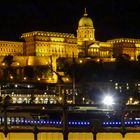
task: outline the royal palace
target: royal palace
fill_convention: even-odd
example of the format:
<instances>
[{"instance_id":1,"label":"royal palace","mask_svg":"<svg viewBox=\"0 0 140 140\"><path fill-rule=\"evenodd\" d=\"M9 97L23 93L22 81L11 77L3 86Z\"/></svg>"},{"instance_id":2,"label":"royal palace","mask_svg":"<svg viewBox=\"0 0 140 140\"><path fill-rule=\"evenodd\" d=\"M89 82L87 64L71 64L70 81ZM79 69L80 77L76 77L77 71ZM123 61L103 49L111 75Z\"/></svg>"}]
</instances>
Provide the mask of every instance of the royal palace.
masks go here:
<instances>
[{"instance_id":1,"label":"royal palace","mask_svg":"<svg viewBox=\"0 0 140 140\"><path fill-rule=\"evenodd\" d=\"M80 58L89 58L98 61L102 60L104 62L108 62L115 61L116 58L121 54L126 54L130 56L130 60L135 61L137 60L137 58L140 54L140 39L126 38L118 38L110 40L103 42L96 40L95 35L95 30L92 19L90 18L85 10L84 14L83 15L79 21L77 29L77 35L75 36L74 34L68 33L53 32L41 31L35 31L24 33L23 33L21 37L23 41L16 42L12 41L0 41L0 68L4 68L6 65L3 60L5 56L9 55L13 56L13 61L12 66L18 68L17 73L19 73L24 81L26 78L23 73L23 69L21 68L28 66L33 66L34 68L40 66L44 66L48 65L52 62L52 67L55 72L56 70L56 60L59 58L74 58L81 62ZM53 77L50 77L46 79L46 80L48 83L50 79L53 83L57 82L57 77L54 73ZM38 81L39 80L45 79L45 76L41 77L38 77ZM1 69L0 73L0 77L3 75L3 71ZM11 79L14 79L13 75L10 75Z\"/></svg>"}]
</instances>

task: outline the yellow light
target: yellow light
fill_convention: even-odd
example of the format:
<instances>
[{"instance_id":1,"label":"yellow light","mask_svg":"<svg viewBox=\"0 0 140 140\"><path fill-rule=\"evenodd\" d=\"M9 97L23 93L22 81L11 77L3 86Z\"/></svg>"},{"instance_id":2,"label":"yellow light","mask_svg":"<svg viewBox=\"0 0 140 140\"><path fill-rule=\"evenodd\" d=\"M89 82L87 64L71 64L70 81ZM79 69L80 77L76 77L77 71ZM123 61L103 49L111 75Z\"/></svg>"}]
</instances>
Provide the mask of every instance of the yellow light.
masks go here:
<instances>
[{"instance_id":1,"label":"yellow light","mask_svg":"<svg viewBox=\"0 0 140 140\"><path fill-rule=\"evenodd\" d=\"M27 80L26 76L25 78L24 76L24 80Z\"/></svg>"},{"instance_id":2,"label":"yellow light","mask_svg":"<svg viewBox=\"0 0 140 140\"><path fill-rule=\"evenodd\" d=\"M78 62L83 63L83 61L81 60Z\"/></svg>"},{"instance_id":3,"label":"yellow light","mask_svg":"<svg viewBox=\"0 0 140 140\"><path fill-rule=\"evenodd\" d=\"M10 76L10 79L13 79L13 76Z\"/></svg>"},{"instance_id":4,"label":"yellow light","mask_svg":"<svg viewBox=\"0 0 140 140\"><path fill-rule=\"evenodd\" d=\"M134 99L131 97L130 100L131 101Z\"/></svg>"},{"instance_id":5,"label":"yellow light","mask_svg":"<svg viewBox=\"0 0 140 140\"><path fill-rule=\"evenodd\" d=\"M5 66L5 63L2 63L3 66Z\"/></svg>"},{"instance_id":6,"label":"yellow light","mask_svg":"<svg viewBox=\"0 0 140 140\"><path fill-rule=\"evenodd\" d=\"M40 78L36 79L39 81L40 81Z\"/></svg>"},{"instance_id":7,"label":"yellow light","mask_svg":"<svg viewBox=\"0 0 140 140\"><path fill-rule=\"evenodd\" d=\"M67 103L71 104L72 102L72 100L68 100Z\"/></svg>"},{"instance_id":8,"label":"yellow light","mask_svg":"<svg viewBox=\"0 0 140 140\"><path fill-rule=\"evenodd\" d=\"M49 76L49 80L52 80L51 76L50 78Z\"/></svg>"},{"instance_id":9,"label":"yellow light","mask_svg":"<svg viewBox=\"0 0 140 140\"><path fill-rule=\"evenodd\" d=\"M66 81L69 81L69 78L66 78Z\"/></svg>"},{"instance_id":10,"label":"yellow light","mask_svg":"<svg viewBox=\"0 0 140 140\"><path fill-rule=\"evenodd\" d=\"M21 64L17 63L17 67L18 66Z\"/></svg>"},{"instance_id":11,"label":"yellow light","mask_svg":"<svg viewBox=\"0 0 140 140\"><path fill-rule=\"evenodd\" d=\"M115 58L111 58L111 61L115 61Z\"/></svg>"},{"instance_id":12,"label":"yellow light","mask_svg":"<svg viewBox=\"0 0 140 140\"><path fill-rule=\"evenodd\" d=\"M60 102L62 99L62 97L59 97Z\"/></svg>"}]
</instances>

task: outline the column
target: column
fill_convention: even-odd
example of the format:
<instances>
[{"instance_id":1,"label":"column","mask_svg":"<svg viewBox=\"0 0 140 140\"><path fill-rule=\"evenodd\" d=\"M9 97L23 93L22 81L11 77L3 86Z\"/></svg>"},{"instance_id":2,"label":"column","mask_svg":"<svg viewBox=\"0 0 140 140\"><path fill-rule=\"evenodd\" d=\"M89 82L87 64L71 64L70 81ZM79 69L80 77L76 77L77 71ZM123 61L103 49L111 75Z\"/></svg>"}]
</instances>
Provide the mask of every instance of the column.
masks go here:
<instances>
[{"instance_id":1,"label":"column","mask_svg":"<svg viewBox=\"0 0 140 140\"><path fill-rule=\"evenodd\" d=\"M97 132L93 132L92 135L93 133L93 140L97 140Z\"/></svg>"},{"instance_id":2,"label":"column","mask_svg":"<svg viewBox=\"0 0 140 140\"><path fill-rule=\"evenodd\" d=\"M34 140L38 140L38 129L36 125L34 128Z\"/></svg>"}]
</instances>

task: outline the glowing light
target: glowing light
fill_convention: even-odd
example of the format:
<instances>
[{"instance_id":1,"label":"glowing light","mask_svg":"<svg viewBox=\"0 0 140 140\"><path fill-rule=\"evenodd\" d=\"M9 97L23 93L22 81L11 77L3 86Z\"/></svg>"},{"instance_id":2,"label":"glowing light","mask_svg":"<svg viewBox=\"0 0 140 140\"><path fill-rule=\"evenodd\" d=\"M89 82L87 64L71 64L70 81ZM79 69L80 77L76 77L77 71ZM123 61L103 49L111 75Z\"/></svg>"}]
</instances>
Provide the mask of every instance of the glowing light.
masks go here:
<instances>
[{"instance_id":1,"label":"glowing light","mask_svg":"<svg viewBox=\"0 0 140 140\"><path fill-rule=\"evenodd\" d=\"M17 88L18 86L16 83L15 87Z\"/></svg>"},{"instance_id":2,"label":"glowing light","mask_svg":"<svg viewBox=\"0 0 140 140\"><path fill-rule=\"evenodd\" d=\"M81 60L78 61L81 63L83 63L83 61Z\"/></svg>"},{"instance_id":3,"label":"glowing light","mask_svg":"<svg viewBox=\"0 0 140 140\"><path fill-rule=\"evenodd\" d=\"M10 76L10 79L13 79L13 76Z\"/></svg>"},{"instance_id":4,"label":"glowing light","mask_svg":"<svg viewBox=\"0 0 140 140\"><path fill-rule=\"evenodd\" d=\"M40 81L40 78L36 79L39 81Z\"/></svg>"},{"instance_id":5,"label":"glowing light","mask_svg":"<svg viewBox=\"0 0 140 140\"><path fill-rule=\"evenodd\" d=\"M50 78L49 76L49 80L52 80L51 76Z\"/></svg>"},{"instance_id":6,"label":"glowing light","mask_svg":"<svg viewBox=\"0 0 140 140\"><path fill-rule=\"evenodd\" d=\"M43 111L45 108L46 107L42 107Z\"/></svg>"},{"instance_id":7,"label":"glowing light","mask_svg":"<svg viewBox=\"0 0 140 140\"><path fill-rule=\"evenodd\" d=\"M24 80L27 80L26 76L25 78L24 76Z\"/></svg>"},{"instance_id":8,"label":"glowing light","mask_svg":"<svg viewBox=\"0 0 140 140\"><path fill-rule=\"evenodd\" d=\"M104 100L103 98L103 103L106 105L110 105L114 104L114 101L112 97L110 96L105 96Z\"/></svg>"},{"instance_id":9,"label":"glowing light","mask_svg":"<svg viewBox=\"0 0 140 140\"><path fill-rule=\"evenodd\" d=\"M62 97L59 97L60 102L62 99Z\"/></svg>"},{"instance_id":10,"label":"glowing light","mask_svg":"<svg viewBox=\"0 0 140 140\"><path fill-rule=\"evenodd\" d=\"M66 78L66 81L69 81L69 78Z\"/></svg>"}]
</instances>

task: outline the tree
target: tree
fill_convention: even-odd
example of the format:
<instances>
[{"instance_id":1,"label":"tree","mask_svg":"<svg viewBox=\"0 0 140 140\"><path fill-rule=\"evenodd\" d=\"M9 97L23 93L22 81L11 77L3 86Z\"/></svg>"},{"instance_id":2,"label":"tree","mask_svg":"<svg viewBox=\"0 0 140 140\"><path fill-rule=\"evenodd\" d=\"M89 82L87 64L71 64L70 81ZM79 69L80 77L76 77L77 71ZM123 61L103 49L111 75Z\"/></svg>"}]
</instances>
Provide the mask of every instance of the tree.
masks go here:
<instances>
[{"instance_id":1,"label":"tree","mask_svg":"<svg viewBox=\"0 0 140 140\"><path fill-rule=\"evenodd\" d=\"M138 55L137 58L140 63L140 55Z\"/></svg>"},{"instance_id":2,"label":"tree","mask_svg":"<svg viewBox=\"0 0 140 140\"><path fill-rule=\"evenodd\" d=\"M125 80L129 79L132 73L132 69L131 71L132 67L131 68L132 64L131 66L130 56L127 54L120 54L116 60L116 67L115 74L114 74L117 79L122 81L122 80L126 79ZM123 73L123 77L122 75Z\"/></svg>"},{"instance_id":3,"label":"tree","mask_svg":"<svg viewBox=\"0 0 140 140\"><path fill-rule=\"evenodd\" d=\"M4 98L3 102L4 106L8 106L9 104L13 102L13 99L8 95Z\"/></svg>"},{"instance_id":4,"label":"tree","mask_svg":"<svg viewBox=\"0 0 140 140\"><path fill-rule=\"evenodd\" d=\"M35 77L33 76L35 75L33 67L29 66L26 66L24 69L24 76L30 79L30 80Z\"/></svg>"},{"instance_id":5,"label":"tree","mask_svg":"<svg viewBox=\"0 0 140 140\"><path fill-rule=\"evenodd\" d=\"M4 77L3 75L4 79L5 80L10 80L10 75L13 75L14 73L14 71L11 66L13 62L16 62L13 60L13 56L11 55L7 55L9 56L5 56L2 62L2 64L3 62L6 66L4 70Z\"/></svg>"},{"instance_id":6,"label":"tree","mask_svg":"<svg viewBox=\"0 0 140 140\"><path fill-rule=\"evenodd\" d=\"M57 71L62 71L66 73L67 73L68 69L69 69L70 65L67 60L68 59L61 57L63 58L58 58L57 61Z\"/></svg>"},{"instance_id":7,"label":"tree","mask_svg":"<svg viewBox=\"0 0 140 140\"><path fill-rule=\"evenodd\" d=\"M11 66L13 62L16 62L13 60L13 56L11 55L7 55L9 56L5 56L2 62L3 63L4 63L8 66L6 67L10 67Z\"/></svg>"}]
</instances>

